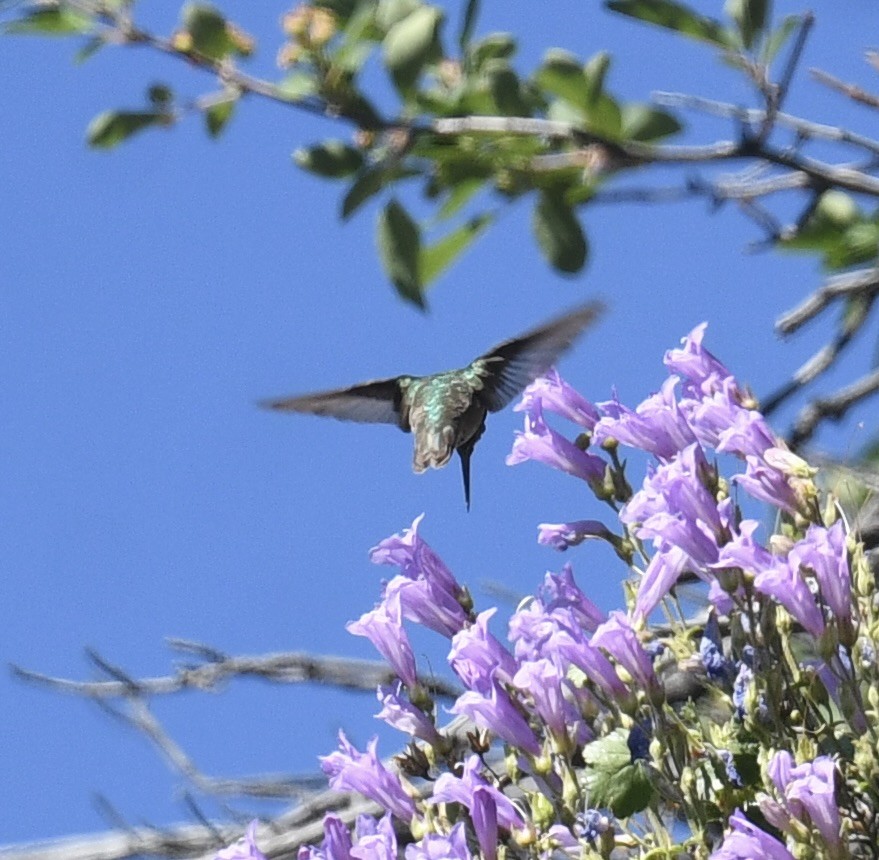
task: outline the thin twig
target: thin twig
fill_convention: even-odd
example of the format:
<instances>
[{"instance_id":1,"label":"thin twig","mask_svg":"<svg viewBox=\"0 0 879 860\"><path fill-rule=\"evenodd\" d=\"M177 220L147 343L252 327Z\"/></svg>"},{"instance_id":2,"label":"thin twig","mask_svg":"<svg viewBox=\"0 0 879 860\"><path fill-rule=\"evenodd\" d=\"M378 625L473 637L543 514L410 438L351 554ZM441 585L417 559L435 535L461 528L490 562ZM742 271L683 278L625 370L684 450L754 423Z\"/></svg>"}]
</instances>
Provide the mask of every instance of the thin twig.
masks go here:
<instances>
[{"instance_id":1,"label":"thin twig","mask_svg":"<svg viewBox=\"0 0 879 860\"><path fill-rule=\"evenodd\" d=\"M817 399L806 406L800 413L795 423L790 441L791 447L795 449L811 439L819 425L825 419L840 421L851 408L879 391L879 370L875 370L829 397Z\"/></svg>"},{"instance_id":2,"label":"thin twig","mask_svg":"<svg viewBox=\"0 0 879 860\"><path fill-rule=\"evenodd\" d=\"M818 68L810 68L810 73L815 80L841 93L856 102L875 108L879 108L879 96L869 92L856 85L848 83Z\"/></svg>"}]
</instances>

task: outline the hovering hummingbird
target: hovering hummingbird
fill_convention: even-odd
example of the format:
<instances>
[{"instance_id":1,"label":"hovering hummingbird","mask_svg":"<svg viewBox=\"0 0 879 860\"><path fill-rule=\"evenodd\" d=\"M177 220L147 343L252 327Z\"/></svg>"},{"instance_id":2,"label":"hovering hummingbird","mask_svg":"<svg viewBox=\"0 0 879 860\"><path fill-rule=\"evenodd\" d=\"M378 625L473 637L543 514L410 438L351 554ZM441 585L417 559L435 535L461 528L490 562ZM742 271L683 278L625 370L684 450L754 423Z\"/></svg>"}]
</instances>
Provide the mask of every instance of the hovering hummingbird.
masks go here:
<instances>
[{"instance_id":1,"label":"hovering hummingbird","mask_svg":"<svg viewBox=\"0 0 879 860\"><path fill-rule=\"evenodd\" d=\"M261 401L260 405L270 409L319 415L357 422L394 424L415 436L413 468L416 473L445 466L456 450L461 460L466 507L470 509L470 459L475 445L484 432L486 413L500 411L539 376L547 371L597 317L603 308L599 302L590 302L519 336L502 342L463 368L425 376L402 375L392 378L369 381L349 387L288 398Z\"/></svg>"}]
</instances>

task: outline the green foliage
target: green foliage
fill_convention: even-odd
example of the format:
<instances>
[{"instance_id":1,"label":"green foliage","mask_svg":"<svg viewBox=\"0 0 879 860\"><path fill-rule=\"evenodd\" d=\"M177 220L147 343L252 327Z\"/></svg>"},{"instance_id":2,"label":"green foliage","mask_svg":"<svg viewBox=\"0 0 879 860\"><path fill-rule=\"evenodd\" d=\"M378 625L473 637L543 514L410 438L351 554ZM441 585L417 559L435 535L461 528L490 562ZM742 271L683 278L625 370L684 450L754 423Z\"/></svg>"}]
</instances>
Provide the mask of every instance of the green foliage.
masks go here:
<instances>
[{"instance_id":1,"label":"green foliage","mask_svg":"<svg viewBox=\"0 0 879 860\"><path fill-rule=\"evenodd\" d=\"M67 36L88 34L92 32L94 25L94 20L91 16L80 10L67 5L61 5L56 7L36 8L26 12L24 16L3 25L2 31L7 34L55 36Z\"/></svg>"},{"instance_id":2,"label":"green foliage","mask_svg":"<svg viewBox=\"0 0 879 860\"><path fill-rule=\"evenodd\" d=\"M782 240L781 248L820 254L825 270L833 271L876 260L879 255L879 212L869 216L864 214L850 195L839 191L828 191L823 194L811 216L797 234Z\"/></svg>"},{"instance_id":3,"label":"green foliage","mask_svg":"<svg viewBox=\"0 0 879 860\"><path fill-rule=\"evenodd\" d=\"M617 818L625 818L643 810L650 804L655 791L648 767L641 761L633 762L627 741L627 733L618 729L602 738L585 745L583 749L583 756L586 766L584 770L583 786L591 807L609 807Z\"/></svg>"},{"instance_id":4,"label":"green foliage","mask_svg":"<svg viewBox=\"0 0 879 860\"><path fill-rule=\"evenodd\" d=\"M205 109L205 119L207 131L211 137L215 138L220 135L233 115L237 102L237 96L231 94L227 98L215 102Z\"/></svg>"},{"instance_id":5,"label":"green foliage","mask_svg":"<svg viewBox=\"0 0 879 860\"><path fill-rule=\"evenodd\" d=\"M611 10L630 17L674 31L691 38L726 48L735 48L735 40L729 30L716 20L697 13L685 5L667 0L608 0L605 5Z\"/></svg>"},{"instance_id":6,"label":"green foliage","mask_svg":"<svg viewBox=\"0 0 879 860\"><path fill-rule=\"evenodd\" d=\"M533 215L533 229L543 255L554 268L563 273L574 273L580 270L585 263L588 252L588 246L586 237L572 209L565 200L563 195L556 191L547 191L539 194Z\"/></svg>"},{"instance_id":7,"label":"green foliage","mask_svg":"<svg viewBox=\"0 0 879 860\"><path fill-rule=\"evenodd\" d=\"M421 230L405 209L396 199L392 198L380 213L377 231L377 241L380 258L387 274L400 296L420 307L425 307L419 270L419 261L421 249Z\"/></svg>"},{"instance_id":8,"label":"green foliage","mask_svg":"<svg viewBox=\"0 0 879 860\"><path fill-rule=\"evenodd\" d=\"M140 131L153 126L169 124L169 115L161 111L106 111L95 117L88 126L86 136L89 145L96 148L111 149Z\"/></svg>"},{"instance_id":9,"label":"green foliage","mask_svg":"<svg viewBox=\"0 0 879 860\"><path fill-rule=\"evenodd\" d=\"M349 176L356 172L363 165L363 156L360 151L339 140L328 140L322 144L298 150L293 155L295 162L302 168L320 176L334 178Z\"/></svg>"},{"instance_id":10,"label":"green foliage","mask_svg":"<svg viewBox=\"0 0 879 860\"><path fill-rule=\"evenodd\" d=\"M183 31L179 35L188 36L191 41L191 48L199 54L211 60L220 61L231 55L248 56L253 50L249 40L228 22L222 14L212 5L204 3L189 3L183 7L182 16ZM186 47L184 38L181 47Z\"/></svg>"},{"instance_id":11,"label":"green foliage","mask_svg":"<svg viewBox=\"0 0 879 860\"><path fill-rule=\"evenodd\" d=\"M444 17L440 9L429 6L420 6L391 26L382 42L384 62L401 94L405 96L409 94L429 61L437 61L442 55L439 39L439 29Z\"/></svg>"}]
</instances>

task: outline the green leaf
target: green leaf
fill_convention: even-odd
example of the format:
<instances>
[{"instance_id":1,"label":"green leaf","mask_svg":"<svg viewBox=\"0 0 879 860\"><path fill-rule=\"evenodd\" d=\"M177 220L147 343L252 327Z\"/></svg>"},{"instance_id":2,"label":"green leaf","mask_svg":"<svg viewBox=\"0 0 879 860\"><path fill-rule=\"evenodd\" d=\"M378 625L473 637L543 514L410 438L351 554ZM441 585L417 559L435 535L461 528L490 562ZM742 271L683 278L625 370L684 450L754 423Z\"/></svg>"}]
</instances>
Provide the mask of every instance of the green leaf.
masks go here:
<instances>
[{"instance_id":1,"label":"green leaf","mask_svg":"<svg viewBox=\"0 0 879 860\"><path fill-rule=\"evenodd\" d=\"M622 134L622 117L621 110L617 102L606 93L601 93L588 112L586 127L590 130L611 139L619 139Z\"/></svg>"},{"instance_id":2,"label":"green leaf","mask_svg":"<svg viewBox=\"0 0 879 860\"><path fill-rule=\"evenodd\" d=\"M97 36L88 39L79 49L74 56L74 62L78 64L83 63L95 54L107 44L104 38Z\"/></svg>"},{"instance_id":3,"label":"green leaf","mask_svg":"<svg viewBox=\"0 0 879 860\"><path fill-rule=\"evenodd\" d=\"M419 273L419 264L421 240L419 227L396 199L392 199L381 212L378 222L377 240L380 257L385 270L400 296L421 308L425 307L422 284Z\"/></svg>"},{"instance_id":4,"label":"green leaf","mask_svg":"<svg viewBox=\"0 0 879 860\"><path fill-rule=\"evenodd\" d=\"M622 136L626 139L648 142L680 132L682 127L676 118L665 111L643 104L633 104L622 106Z\"/></svg>"},{"instance_id":5,"label":"green leaf","mask_svg":"<svg viewBox=\"0 0 879 860\"><path fill-rule=\"evenodd\" d=\"M604 89L604 81L611 62L611 55L605 51L600 51L588 60L584 67L584 71L588 84L588 104L594 103Z\"/></svg>"},{"instance_id":6,"label":"green leaf","mask_svg":"<svg viewBox=\"0 0 879 860\"><path fill-rule=\"evenodd\" d=\"M237 97L231 97L223 101L219 101L205 110L205 117L206 125L209 135L213 138L218 137L222 132L233 114L237 103Z\"/></svg>"},{"instance_id":7,"label":"green leaf","mask_svg":"<svg viewBox=\"0 0 879 860\"><path fill-rule=\"evenodd\" d=\"M159 83L150 85L147 91L147 98L151 106L157 109L162 109L167 110L173 101L173 92L167 85Z\"/></svg>"},{"instance_id":8,"label":"green leaf","mask_svg":"<svg viewBox=\"0 0 879 860\"><path fill-rule=\"evenodd\" d=\"M328 140L321 144L307 148L302 148L295 151L293 157L298 166L320 176L332 178L338 178L352 175L362 167L364 159L361 151L339 140Z\"/></svg>"},{"instance_id":9,"label":"green leaf","mask_svg":"<svg viewBox=\"0 0 879 860\"><path fill-rule=\"evenodd\" d=\"M465 10L462 21L462 25L459 37L459 44L462 54L466 51L471 39L479 13L480 0L467 0Z\"/></svg>"},{"instance_id":10,"label":"green leaf","mask_svg":"<svg viewBox=\"0 0 879 860\"><path fill-rule=\"evenodd\" d=\"M111 149L138 132L153 125L168 124L170 117L167 113L149 112L106 111L95 117L88 126L86 135L88 144L97 148Z\"/></svg>"},{"instance_id":11,"label":"green leaf","mask_svg":"<svg viewBox=\"0 0 879 860\"><path fill-rule=\"evenodd\" d=\"M772 32L766 40L762 53L761 60L767 64L772 61L791 35L801 23L801 17L798 15L788 15L783 20L779 26Z\"/></svg>"},{"instance_id":12,"label":"green leaf","mask_svg":"<svg viewBox=\"0 0 879 860\"><path fill-rule=\"evenodd\" d=\"M380 191L391 180L391 176L383 165L376 165L362 170L357 175L343 198L341 215L343 219L349 218L365 202Z\"/></svg>"},{"instance_id":13,"label":"green leaf","mask_svg":"<svg viewBox=\"0 0 879 860\"><path fill-rule=\"evenodd\" d=\"M476 71L480 71L486 62L492 59L507 59L514 55L516 50L516 42L512 34L499 32L490 34L477 42L471 44L466 54L466 66Z\"/></svg>"},{"instance_id":14,"label":"green leaf","mask_svg":"<svg viewBox=\"0 0 879 860\"><path fill-rule=\"evenodd\" d=\"M727 0L724 10L737 25L744 49L751 49L757 36L761 34L766 25L769 4L769 0Z\"/></svg>"},{"instance_id":15,"label":"green leaf","mask_svg":"<svg viewBox=\"0 0 879 860\"><path fill-rule=\"evenodd\" d=\"M735 41L719 21L700 15L684 5L670 0L606 0L607 8L618 13L686 35L691 38L727 48L735 47Z\"/></svg>"},{"instance_id":16,"label":"green leaf","mask_svg":"<svg viewBox=\"0 0 879 860\"><path fill-rule=\"evenodd\" d=\"M553 267L562 272L571 273L578 272L584 265L588 252L587 240L575 213L565 200L563 195L556 191L544 191L539 195L533 214L533 229L542 252Z\"/></svg>"},{"instance_id":17,"label":"green leaf","mask_svg":"<svg viewBox=\"0 0 879 860\"><path fill-rule=\"evenodd\" d=\"M226 19L214 6L204 3L188 3L183 9L182 15L184 28L191 36L193 49L205 57L215 60L221 60L234 53L241 53L239 42L233 37Z\"/></svg>"},{"instance_id":18,"label":"green leaf","mask_svg":"<svg viewBox=\"0 0 879 860\"><path fill-rule=\"evenodd\" d=\"M458 182L453 186L438 212L438 216L441 220L446 219L457 213L485 184L485 179L481 177L471 177Z\"/></svg>"},{"instance_id":19,"label":"green leaf","mask_svg":"<svg viewBox=\"0 0 879 860\"><path fill-rule=\"evenodd\" d=\"M52 8L41 8L31 11L23 18L11 21L2 26L2 32L9 34L63 36L91 33L95 22L92 17L80 11L65 5Z\"/></svg>"},{"instance_id":20,"label":"green leaf","mask_svg":"<svg viewBox=\"0 0 879 860\"><path fill-rule=\"evenodd\" d=\"M489 84L489 89L499 114L507 116L530 116L530 111L523 97L518 76L505 60L493 60L486 64L484 72Z\"/></svg>"},{"instance_id":21,"label":"green leaf","mask_svg":"<svg viewBox=\"0 0 879 860\"><path fill-rule=\"evenodd\" d=\"M421 249L419 263L419 270L422 287L426 287L431 283L453 262L465 251L490 223L491 215L483 214L470 220L432 245Z\"/></svg>"},{"instance_id":22,"label":"green leaf","mask_svg":"<svg viewBox=\"0 0 879 860\"><path fill-rule=\"evenodd\" d=\"M293 102L297 102L316 95L318 90L317 84L313 74L300 72L294 72L285 77L275 88L281 97Z\"/></svg>"},{"instance_id":23,"label":"green leaf","mask_svg":"<svg viewBox=\"0 0 879 860\"><path fill-rule=\"evenodd\" d=\"M439 8L428 6L421 6L391 28L382 43L385 65L391 73L396 85L401 92L407 92L412 89L426 64L432 59L439 56L438 30L443 18L443 13Z\"/></svg>"},{"instance_id":24,"label":"green leaf","mask_svg":"<svg viewBox=\"0 0 879 860\"><path fill-rule=\"evenodd\" d=\"M652 799L654 791L648 766L642 761L632 763L625 732L617 730L611 734L586 745L583 750L585 764L583 786L591 805L597 807L608 806L618 818L625 818L646 808Z\"/></svg>"},{"instance_id":25,"label":"green leaf","mask_svg":"<svg viewBox=\"0 0 879 860\"><path fill-rule=\"evenodd\" d=\"M375 21L381 32L385 34L395 25L403 20L423 5L419 0L379 0L375 14Z\"/></svg>"},{"instance_id":26,"label":"green leaf","mask_svg":"<svg viewBox=\"0 0 879 860\"><path fill-rule=\"evenodd\" d=\"M560 49L550 49L545 55L541 66L535 75L535 82L544 90L576 107L587 109L592 100L590 83L586 76L583 66L575 55Z\"/></svg>"}]
</instances>

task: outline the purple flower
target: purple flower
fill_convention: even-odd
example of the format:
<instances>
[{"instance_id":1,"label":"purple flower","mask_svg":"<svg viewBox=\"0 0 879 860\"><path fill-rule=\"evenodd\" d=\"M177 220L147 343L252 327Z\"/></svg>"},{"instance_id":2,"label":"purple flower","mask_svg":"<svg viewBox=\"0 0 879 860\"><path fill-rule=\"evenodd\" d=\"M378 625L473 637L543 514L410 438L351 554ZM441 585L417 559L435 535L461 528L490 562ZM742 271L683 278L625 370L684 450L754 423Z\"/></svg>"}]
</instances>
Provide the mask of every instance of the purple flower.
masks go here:
<instances>
[{"instance_id":1,"label":"purple flower","mask_svg":"<svg viewBox=\"0 0 879 860\"><path fill-rule=\"evenodd\" d=\"M755 520L743 520L740 524L737 532L732 535L730 540L720 548L718 560L709 566L715 569L739 568L750 574L755 575L773 566L776 560L767 549L753 539L753 535L761 524Z\"/></svg>"},{"instance_id":2,"label":"purple flower","mask_svg":"<svg viewBox=\"0 0 879 860\"><path fill-rule=\"evenodd\" d=\"M600 623L605 620L605 615L583 592L575 582L572 565L567 562L559 573L547 572L537 594L546 611L552 613L559 609L569 610L578 624L585 630L594 631Z\"/></svg>"},{"instance_id":3,"label":"purple flower","mask_svg":"<svg viewBox=\"0 0 879 860\"><path fill-rule=\"evenodd\" d=\"M541 749L540 744L527 721L516 707L508 694L493 677L488 685L481 693L474 690L462 693L450 709L451 713L466 715L482 728L487 728L511 746L535 756L539 754Z\"/></svg>"},{"instance_id":4,"label":"purple flower","mask_svg":"<svg viewBox=\"0 0 879 860\"><path fill-rule=\"evenodd\" d=\"M761 830L746 819L740 810L736 810L729 820L731 831L725 838L720 848L711 854L710 860L795 860L794 856L789 852L783 843Z\"/></svg>"},{"instance_id":5,"label":"purple flower","mask_svg":"<svg viewBox=\"0 0 879 860\"><path fill-rule=\"evenodd\" d=\"M266 860L265 856L258 848L255 841L256 830L259 824L258 820L253 820L249 824L243 837L233 844L217 852L214 860Z\"/></svg>"},{"instance_id":6,"label":"purple flower","mask_svg":"<svg viewBox=\"0 0 879 860\"><path fill-rule=\"evenodd\" d=\"M460 595L462 590L456 579L436 553L418 534L418 529L424 517L423 513L414 520L412 526L399 535L394 535L381 541L378 545L370 550L370 560L375 564L394 565L399 567L403 575L410 579L425 579L433 583L453 597Z\"/></svg>"},{"instance_id":7,"label":"purple flower","mask_svg":"<svg viewBox=\"0 0 879 860\"><path fill-rule=\"evenodd\" d=\"M591 483L599 484L603 481L606 465L602 459L594 455L588 454L548 426L543 419L539 401L535 401L525 416L525 432L517 431L512 450L506 459L507 465L514 465L533 459Z\"/></svg>"},{"instance_id":8,"label":"purple flower","mask_svg":"<svg viewBox=\"0 0 879 860\"><path fill-rule=\"evenodd\" d=\"M753 671L746 663L742 662L739 667L737 675L734 682L732 699L736 712L737 717L742 721L747 713L747 702L750 689L753 683L754 675Z\"/></svg>"},{"instance_id":9,"label":"purple flower","mask_svg":"<svg viewBox=\"0 0 879 860\"><path fill-rule=\"evenodd\" d=\"M844 640L849 645L853 644L855 632L852 627L851 578L846 543L846 536L843 523L841 519L828 529L813 525L809 527L804 539L795 544L788 554L788 562L793 569L807 570L813 573L819 585L822 597L845 634Z\"/></svg>"},{"instance_id":10,"label":"purple flower","mask_svg":"<svg viewBox=\"0 0 879 860\"><path fill-rule=\"evenodd\" d=\"M399 574L386 585L383 596L384 601L394 598L399 600L402 614L405 618L449 638L453 636L467 624L468 617L457 598L438 586L438 581L421 578L413 580Z\"/></svg>"},{"instance_id":11,"label":"purple flower","mask_svg":"<svg viewBox=\"0 0 879 860\"><path fill-rule=\"evenodd\" d=\"M357 860L397 860L397 842L396 835L389 813L376 823L370 816L359 816L358 821L357 845L351 849L350 855Z\"/></svg>"},{"instance_id":12,"label":"purple flower","mask_svg":"<svg viewBox=\"0 0 879 860\"><path fill-rule=\"evenodd\" d=\"M456 634L452 640L452 648L449 655L449 664L468 689L482 692L490 688L493 677L505 683L510 683L517 669L517 664L515 659L488 629L489 619L497 612L496 608L492 608L479 614L475 623Z\"/></svg>"},{"instance_id":13,"label":"purple flower","mask_svg":"<svg viewBox=\"0 0 879 860\"><path fill-rule=\"evenodd\" d=\"M707 322L697 326L682 340L683 348L666 351L664 362L669 372L680 375L685 381L685 395L701 399L715 391L720 384L731 376L730 372L715 356L702 346L702 343L707 326Z\"/></svg>"},{"instance_id":14,"label":"purple flower","mask_svg":"<svg viewBox=\"0 0 879 860\"><path fill-rule=\"evenodd\" d=\"M533 702L535 711L555 739L562 741L567 739L569 726L575 727L580 717L573 705L565 698L564 691L567 684L565 676L553 662L545 658L534 661L527 661L522 664L513 680L514 686L529 696Z\"/></svg>"},{"instance_id":15,"label":"purple flower","mask_svg":"<svg viewBox=\"0 0 879 860\"><path fill-rule=\"evenodd\" d=\"M659 548L652 557L640 581L635 606L635 617L640 620L647 618L669 591L673 588L681 574L693 568L692 561L682 549L670 545Z\"/></svg>"},{"instance_id":16,"label":"purple flower","mask_svg":"<svg viewBox=\"0 0 879 860\"><path fill-rule=\"evenodd\" d=\"M406 632L402 626L402 613L399 594L393 594L371 611L363 614L359 620L347 623L346 628L352 635L364 636L369 639L379 652L390 664L393 670L410 688L416 685L417 679L414 655Z\"/></svg>"},{"instance_id":17,"label":"purple flower","mask_svg":"<svg viewBox=\"0 0 879 860\"><path fill-rule=\"evenodd\" d=\"M613 534L602 522L593 520L581 520L565 523L552 524L544 523L538 525L538 544L550 546L562 552L572 546L578 545L588 538L599 538L612 541Z\"/></svg>"},{"instance_id":18,"label":"purple flower","mask_svg":"<svg viewBox=\"0 0 879 860\"><path fill-rule=\"evenodd\" d=\"M700 659L709 679L724 681L729 680L732 670L732 663L724 657L722 639L716 612L711 612L699 646Z\"/></svg>"},{"instance_id":19,"label":"purple flower","mask_svg":"<svg viewBox=\"0 0 879 860\"><path fill-rule=\"evenodd\" d=\"M405 850L405 860L471 860L472 856L467 847L466 830L463 822L458 822L451 830L448 836L440 834L428 834L423 839L416 843L408 845Z\"/></svg>"},{"instance_id":20,"label":"purple flower","mask_svg":"<svg viewBox=\"0 0 879 860\"><path fill-rule=\"evenodd\" d=\"M414 802L406 793L398 777L387 770L376 755L377 738L370 739L365 753L359 752L347 739L344 732L339 730L339 750L320 758L321 768L328 777L331 788L338 791L356 791L373 800L405 822L409 822L416 811Z\"/></svg>"},{"instance_id":21,"label":"purple flower","mask_svg":"<svg viewBox=\"0 0 879 860\"><path fill-rule=\"evenodd\" d=\"M768 772L781 798L782 813L770 798L761 802L761 810L765 807L764 815L768 812L776 825L786 830L790 828L790 820L802 821L808 820L816 827L827 845L834 849L840 848L840 816L835 797L835 762L828 756L819 756L812 761L798 766L793 766L793 759L787 751L778 751L768 765Z\"/></svg>"},{"instance_id":22,"label":"purple flower","mask_svg":"<svg viewBox=\"0 0 879 860\"><path fill-rule=\"evenodd\" d=\"M641 644L628 618L622 612L614 611L610 616L596 631L592 637L591 644L601 648L613 657L616 662L625 669L640 687L647 690L651 696L662 692L653 668L651 659Z\"/></svg>"},{"instance_id":23,"label":"purple flower","mask_svg":"<svg viewBox=\"0 0 879 860\"><path fill-rule=\"evenodd\" d=\"M402 697L402 684L399 682L393 686L379 686L377 696L383 707L380 713L376 715L376 719L381 719L393 727L414 737L419 738L434 746L440 741L440 737L432 721L426 713Z\"/></svg>"},{"instance_id":24,"label":"purple flower","mask_svg":"<svg viewBox=\"0 0 879 860\"><path fill-rule=\"evenodd\" d=\"M596 444L612 439L625 445L645 451L665 462L697 440L685 416L679 411L675 396L676 377L671 377L663 385L660 391L643 401L634 411L622 404L616 399L599 404L604 415L595 427L593 439Z\"/></svg>"},{"instance_id":25,"label":"purple flower","mask_svg":"<svg viewBox=\"0 0 879 860\"><path fill-rule=\"evenodd\" d=\"M632 763L639 761L649 761L651 757L650 752L650 747L652 728L652 723L648 720L643 720L633 724L629 732L627 739L627 744L630 754Z\"/></svg>"},{"instance_id":26,"label":"purple flower","mask_svg":"<svg viewBox=\"0 0 879 860\"><path fill-rule=\"evenodd\" d=\"M722 749L718 751L718 755L723 763L727 777L732 785L740 788L745 785L736 767L734 756L729 750Z\"/></svg>"},{"instance_id":27,"label":"purple flower","mask_svg":"<svg viewBox=\"0 0 879 860\"><path fill-rule=\"evenodd\" d=\"M545 410L552 412L570 420L591 431L599 419L599 413L595 406L587 400L559 376L558 372L553 368L530 384L524 391L520 402L514 407L514 411L530 411L537 402Z\"/></svg>"},{"instance_id":28,"label":"purple flower","mask_svg":"<svg viewBox=\"0 0 879 860\"><path fill-rule=\"evenodd\" d=\"M758 500L782 509L789 513L797 513L801 506L801 500L791 485L787 475L781 470L768 464L765 460L753 455L746 455L746 473L734 476L734 480L750 495Z\"/></svg>"},{"instance_id":29,"label":"purple flower","mask_svg":"<svg viewBox=\"0 0 879 860\"><path fill-rule=\"evenodd\" d=\"M324 838L319 846L309 845L301 846L298 852L298 860L351 860L351 850L353 846L351 835L347 826L336 814L328 813L324 818ZM361 816L367 818L372 821L370 816Z\"/></svg>"},{"instance_id":30,"label":"purple flower","mask_svg":"<svg viewBox=\"0 0 879 860\"><path fill-rule=\"evenodd\" d=\"M612 825L612 817L608 812L593 808L588 808L581 813L577 813L574 828L579 837L593 843L601 835L609 830Z\"/></svg>"},{"instance_id":31,"label":"purple flower","mask_svg":"<svg viewBox=\"0 0 879 860\"><path fill-rule=\"evenodd\" d=\"M435 803L445 802L460 803L470 811L479 844L484 853L497 850L497 826L510 830L525 827L525 820L513 802L480 774L481 762L478 756L472 755L464 763L463 772L460 778L450 773L443 773L436 781L430 802Z\"/></svg>"},{"instance_id":32,"label":"purple flower","mask_svg":"<svg viewBox=\"0 0 879 860\"><path fill-rule=\"evenodd\" d=\"M757 574L753 581L755 589L765 595L772 597L786 609L794 619L800 623L807 631L817 638L823 634L825 626L821 611L811 591L797 568L793 568L788 561L778 559L772 567Z\"/></svg>"}]
</instances>

